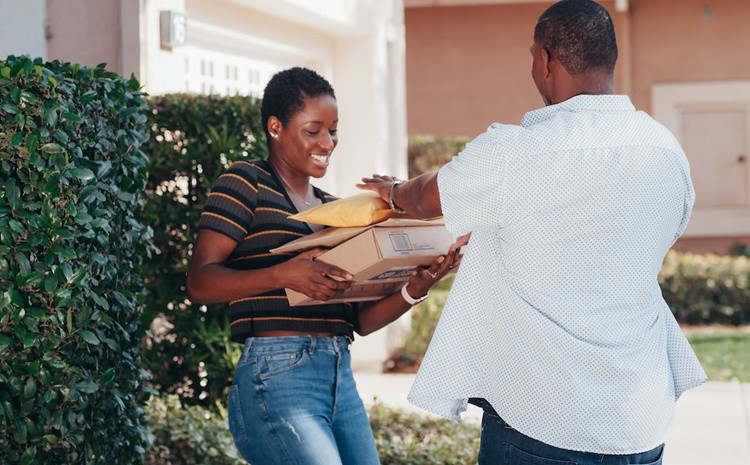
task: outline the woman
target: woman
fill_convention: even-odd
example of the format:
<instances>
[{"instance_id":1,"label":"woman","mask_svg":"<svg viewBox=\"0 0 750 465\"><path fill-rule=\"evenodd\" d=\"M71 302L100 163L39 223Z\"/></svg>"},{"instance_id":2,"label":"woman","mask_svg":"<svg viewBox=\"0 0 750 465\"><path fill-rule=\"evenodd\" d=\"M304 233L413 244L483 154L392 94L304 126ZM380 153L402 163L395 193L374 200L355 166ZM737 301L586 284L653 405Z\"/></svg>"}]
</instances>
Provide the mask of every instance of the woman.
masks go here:
<instances>
[{"instance_id":1,"label":"woman","mask_svg":"<svg viewBox=\"0 0 750 465\"><path fill-rule=\"evenodd\" d=\"M350 287L352 276L344 270L313 260L324 251L319 248L296 255L271 255L269 250L322 228L286 218L291 214L335 199L309 183L311 177L324 177L337 140L338 115L335 95L329 83L310 69L294 68L275 74L265 89L261 112L269 150L268 161L236 162L217 180L205 205L187 279L187 294L193 303L230 302L231 340L245 344L229 392L229 425L239 451L251 464L375 464L379 461L368 419L351 374L349 348L354 331L363 336L379 329L401 316L420 298L459 261L457 246L429 267L416 270L402 292L368 304L331 304L290 308L283 288L290 288L322 301L329 300Z\"/></svg>"}]
</instances>

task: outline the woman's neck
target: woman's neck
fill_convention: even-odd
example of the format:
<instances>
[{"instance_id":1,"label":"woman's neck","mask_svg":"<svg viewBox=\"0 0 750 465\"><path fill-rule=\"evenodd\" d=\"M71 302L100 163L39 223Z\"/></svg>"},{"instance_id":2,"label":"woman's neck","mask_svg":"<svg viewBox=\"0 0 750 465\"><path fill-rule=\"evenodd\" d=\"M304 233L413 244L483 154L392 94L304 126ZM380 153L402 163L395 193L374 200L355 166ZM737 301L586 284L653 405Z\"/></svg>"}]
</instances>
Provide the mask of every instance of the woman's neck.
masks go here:
<instances>
[{"instance_id":1,"label":"woman's neck","mask_svg":"<svg viewBox=\"0 0 750 465\"><path fill-rule=\"evenodd\" d=\"M293 188L298 194L302 195L308 191L310 183L310 177L293 168L280 157L269 155L268 160L276 172L289 186L284 186Z\"/></svg>"}]
</instances>

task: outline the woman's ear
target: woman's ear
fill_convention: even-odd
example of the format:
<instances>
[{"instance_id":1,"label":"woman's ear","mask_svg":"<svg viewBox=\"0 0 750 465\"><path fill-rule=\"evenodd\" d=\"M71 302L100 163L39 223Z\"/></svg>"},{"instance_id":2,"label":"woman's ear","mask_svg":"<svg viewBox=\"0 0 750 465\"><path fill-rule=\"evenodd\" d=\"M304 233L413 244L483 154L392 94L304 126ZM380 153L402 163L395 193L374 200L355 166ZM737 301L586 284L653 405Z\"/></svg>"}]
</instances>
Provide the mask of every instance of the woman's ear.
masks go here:
<instances>
[{"instance_id":1,"label":"woman's ear","mask_svg":"<svg viewBox=\"0 0 750 465\"><path fill-rule=\"evenodd\" d=\"M278 140L283 130L283 125L281 121L275 116L270 116L267 123L267 128L269 133L272 138Z\"/></svg>"}]
</instances>

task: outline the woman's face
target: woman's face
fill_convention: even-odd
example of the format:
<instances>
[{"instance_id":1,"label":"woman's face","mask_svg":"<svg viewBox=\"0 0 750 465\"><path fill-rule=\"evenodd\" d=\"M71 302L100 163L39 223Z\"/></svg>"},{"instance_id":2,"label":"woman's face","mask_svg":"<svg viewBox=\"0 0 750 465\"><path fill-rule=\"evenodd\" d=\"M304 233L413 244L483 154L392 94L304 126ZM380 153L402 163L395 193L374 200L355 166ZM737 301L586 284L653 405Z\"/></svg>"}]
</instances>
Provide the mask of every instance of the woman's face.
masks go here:
<instances>
[{"instance_id":1,"label":"woman's face","mask_svg":"<svg viewBox=\"0 0 750 465\"><path fill-rule=\"evenodd\" d=\"M337 130L338 118L337 104L335 99L327 94L321 96L306 98L302 109L289 119L286 125L281 125L279 121L274 117L269 118L269 131L272 137L272 156L281 158L288 167L304 175L319 178L325 175L332 153L338 142Z\"/></svg>"}]
</instances>

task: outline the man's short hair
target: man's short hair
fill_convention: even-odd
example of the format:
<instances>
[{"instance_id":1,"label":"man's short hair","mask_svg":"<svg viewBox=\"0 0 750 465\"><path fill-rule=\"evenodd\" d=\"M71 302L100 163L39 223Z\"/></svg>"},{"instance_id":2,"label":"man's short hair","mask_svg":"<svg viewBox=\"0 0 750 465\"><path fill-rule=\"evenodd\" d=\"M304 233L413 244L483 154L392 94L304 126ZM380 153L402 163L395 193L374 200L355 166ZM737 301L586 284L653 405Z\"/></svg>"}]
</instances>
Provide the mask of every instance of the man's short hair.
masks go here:
<instances>
[{"instance_id":1,"label":"man's short hair","mask_svg":"<svg viewBox=\"0 0 750 465\"><path fill-rule=\"evenodd\" d=\"M618 52L613 22L611 16L605 8L593 0L563 0L548 8L540 17L535 27L534 41L541 46L547 48L563 65L568 72L573 75L596 71L614 72Z\"/></svg>"}]
</instances>

